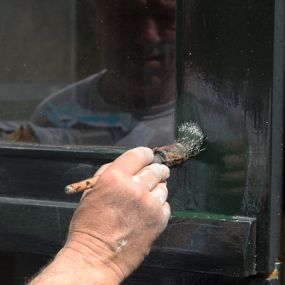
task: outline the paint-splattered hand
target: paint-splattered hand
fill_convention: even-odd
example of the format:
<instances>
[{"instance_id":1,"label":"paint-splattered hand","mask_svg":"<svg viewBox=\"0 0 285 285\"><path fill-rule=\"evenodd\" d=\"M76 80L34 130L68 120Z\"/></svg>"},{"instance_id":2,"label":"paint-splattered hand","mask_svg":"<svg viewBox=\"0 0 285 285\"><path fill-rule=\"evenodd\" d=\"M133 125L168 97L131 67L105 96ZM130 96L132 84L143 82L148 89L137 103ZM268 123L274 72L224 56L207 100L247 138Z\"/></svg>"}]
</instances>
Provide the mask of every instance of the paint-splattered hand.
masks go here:
<instances>
[{"instance_id":1,"label":"paint-splattered hand","mask_svg":"<svg viewBox=\"0 0 285 285\"><path fill-rule=\"evenodd\" d=\"M67 241L64 250L69 251L69 256L73 254L75 258L84 258L89 265L100 266L111 276L112 275L120 282L136 269L149 252L153 242L165 228L170 216L170 207L166 201L168 193L165 181L169 176L169 168L164 165L152 164L153 154L151 149L140 147L128 151L109 164L102 166L95 175L101 175L94 188L84 192L79 206L71 222Z\"/></svg>"}]
</instances>

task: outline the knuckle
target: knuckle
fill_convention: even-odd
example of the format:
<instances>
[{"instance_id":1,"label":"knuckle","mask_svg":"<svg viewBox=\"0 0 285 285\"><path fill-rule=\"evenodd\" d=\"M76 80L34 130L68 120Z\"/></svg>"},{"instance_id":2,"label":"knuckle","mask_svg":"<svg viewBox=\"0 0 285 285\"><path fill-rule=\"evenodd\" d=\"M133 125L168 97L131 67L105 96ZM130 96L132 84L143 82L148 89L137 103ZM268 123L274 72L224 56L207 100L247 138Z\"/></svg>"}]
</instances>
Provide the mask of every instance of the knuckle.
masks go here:
<instances>
[{"instance_id":1,"label":"knuckle","mask_svg":"<svg viewBox=\"0 0 285 285\"><path fill-rule=\"evenodd\" d=\"M144 204L145 209L147 209L148 213L149 216L153 216L153 220L156 220L158 217L158 211L161 207L161 205L158 199L154 199L150 196L152 195L148 195L148 197L149 198L145 199Z\"/></svg>"},{"instance_id":2,"label":"knuckle","mask_svg":"<svg viewBox=\"0 0 285 285\"><path fill-rule=\"evenodd\" d=\"M101 175L111 164L112 163L108 163L103 165L95 172L94 176L97 175Z\"/></svg>"},{"instance_id":3,"label":"knuckle","mask_svg":"<svg viewBox=\"0 0 285 285\"><path fill-rule=\"evenodd\" d=\"M162 191L164 191L166 195L167 198L168 196L168 189L166 183L164 182L165 183L160 183L159 186L161 190L162 188Z\"/></svg>"},{"instance_id":4,"label":"knuckle","mask_svg":"<svg viewBox=\"0 0 285 285\"><path fill-rule=\"evenodd\" d=\"M164 204L167 198L167 195L168 193L166 189L160 185L157 188L151 192L150 194L152 197L152 199L158 202L159 202L160 206Z\"/></svg>"},{"instance_id":5,"label":"knuckle","mask_svg":"<svg viewBox=\"0 0 285 285\"><path fill-rule=\"evenodd\" d=\"M145 181L145 177L143 177L136 175L138 176L134 176L132 177L132 181L133 183L132 188L136 190L136 192L140 192L145 191L146 184Z\"/></svg>"},{"instance_id":6,"label":"knuckle","mask_svg":"<svg viewBox=\"0 0 285 285\"><path fill-rule=\"evenodd\" d=\"M164 165L158 164L151 164L142 169L142 170L139 175L139 176L147 178L155 178L158 182L166 180L169 176L170 172L168 167Z\"/></svg>"},{"instance_id":7,"label":"knuckle","mask_svg":"<svg viewBox=\"0 0 285 285\"><path fill-rule=\"evenodd\" d=\"M168 219L169 219L171 215L171 211L170 204L167 202L166 202L163 207L163 211L165 215L167 218Z\"/></svg>"},{"instance_id":8,"label":"knuckle","mask_svg":"<svg viewBox=\"0 0 285 285\"><path fill-rule=\"evenodd\" d=\"M111 169L105 172L104 172L100 178L102 181L111 185L117 184L119 182L124 181L123 174L122 172L117 169Z\"/></svg>"},{"instance_id":9,"label":"knuckle","mask_svg":"<svg viewBox=\"0 0 285 285\"><path fill-rule=\"evenodd\" d=\"M145 193L143 186L141 185L135 185L135 187L129 187L129 192L131 192L131 194L134 198L134 199L138 201L143 202L144 198L144 191Z\"/></svg>"},{"instance_id":10,"label":"knuckle","mask_svg":"<svg viewBox=\"0 0 285 285\"><path fill-rule=\"evenodd\" d=\"M166 165L160 164L155 163L155 164L150 165L149 168L152 169L152 170L155 174L160 180L163 180L168 178L170 174L170 170Z\"/></svg>"},{"instance_id":11,"label":"knuckle","mask_svg":"<svg viewBox=\"0 0 285 285\"><path fill-rule=\"evenodd\" d=\"M144 147L137 147L127 151L127 153L131 153L135 155L138 159L145 159L147 157L149 161L152 161L154 156L153 152L150 148Z\"/></svg>"},{"instance_id":12,"label":"knuckle","mask_svg":"<svg viewBox=\"0 0 285 285\"><path fill-rule=\"evenodd\" d=\"M162 211L162 224L163 228L166 228L167 225L171 216L171 209L169 203L166 202L163 206Z\"/></svg>"}]
</instances>

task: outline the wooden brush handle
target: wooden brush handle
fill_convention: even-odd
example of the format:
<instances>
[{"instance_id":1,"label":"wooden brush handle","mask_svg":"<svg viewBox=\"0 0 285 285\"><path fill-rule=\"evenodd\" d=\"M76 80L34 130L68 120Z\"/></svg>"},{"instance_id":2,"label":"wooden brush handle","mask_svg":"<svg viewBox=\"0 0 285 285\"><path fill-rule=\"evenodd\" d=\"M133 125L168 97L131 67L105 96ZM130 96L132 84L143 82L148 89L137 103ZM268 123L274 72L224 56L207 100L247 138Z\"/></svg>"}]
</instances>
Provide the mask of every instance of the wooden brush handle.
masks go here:
<instances>
[{"instance_id":1,"label":"wooden brush handle","mask_svg":"<svg viewBox=\"0 0 285 285\"><path fill-rule=\"evenodd\" d=\"M97 175L90 178L76 182L66 186L65 189L65 193L68 194L73 194L82 192L86 190L90 189L95 186L96 183L100 176L101 175Z\"/></svg>"},{"instance_id":2,"label":"wooden brush handle","mask_svg":"<svg viewBox=\"0 0 285 285\"><path fill-rule=\"evenodd\" d=\"M188 159L187 157L187 153L184 146L179 143L175 143L167 146L157 147L153 149L154 154L154 158L153 163L165 164L169 167L176 165L181 164ZM96 175L92 177L66 186L64 191L68 194L73 194L85 191L85 190L90 189L95 186L96 183L100 176Z\"/></svg>"}]
</instances>

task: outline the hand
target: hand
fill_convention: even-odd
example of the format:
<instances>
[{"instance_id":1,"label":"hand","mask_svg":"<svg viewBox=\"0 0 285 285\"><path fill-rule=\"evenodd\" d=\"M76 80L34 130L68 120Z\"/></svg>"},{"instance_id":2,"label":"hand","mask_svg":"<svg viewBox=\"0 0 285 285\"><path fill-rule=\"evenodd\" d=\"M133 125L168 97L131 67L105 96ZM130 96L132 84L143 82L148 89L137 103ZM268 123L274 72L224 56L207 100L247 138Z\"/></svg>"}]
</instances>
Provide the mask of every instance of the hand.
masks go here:
<instances>
[{"instance_id":1,"label":"hand","mask_svg":"<svg viewBox=\"0 0 285 285\"><path fill-rule=\"evenodd\" d=\"M96 174L100 176L94 188L85 191L70 224L67 242L52 264L40 275L31 284L60 284L118 284L136 269L150 251L152 243L166 227L170 214L170 206L166 201L168 193L165 180L169 177L169 168L164 165L150 163L153 161L153 151L147 148L140 147L128 151L119 157L115 161L100 168ZM65 282L60 283L59 279ZM44 277L49 275L49 279ZM70 274L67 278L66 273Z\"/></svg>"},{"instance_id":2,"label":"hand","mask_svg":"<svg viewBox=\"0 0 285 285\"><path fill-rule=\"evenodd\" d=\"M21 126L11 133L6 136L8 140L16 142L25 142L34 143L38 142L32 130L27 126Z\"/></svg>"}]
</instances>

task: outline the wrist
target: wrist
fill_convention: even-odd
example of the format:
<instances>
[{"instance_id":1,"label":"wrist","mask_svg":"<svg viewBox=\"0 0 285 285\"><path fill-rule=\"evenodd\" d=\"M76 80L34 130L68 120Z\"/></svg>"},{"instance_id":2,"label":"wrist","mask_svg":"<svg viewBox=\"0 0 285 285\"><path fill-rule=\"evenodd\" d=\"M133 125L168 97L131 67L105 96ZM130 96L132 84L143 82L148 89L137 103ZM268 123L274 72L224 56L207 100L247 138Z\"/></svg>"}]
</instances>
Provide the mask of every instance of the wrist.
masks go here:
<instances>
[{"instance_id":1,"label":"wrist","mask_svg":"<svg viewBox=\"0 0 285 285\"><path fill-rule=\"evenodd\" d=\"M82 279L86 283L79 283L82 284L90 285L88 284L97 285L105 284L112 285L116 285L120 284L123 280L123 278L120 278L116 272L110 267L99 260L90 259L86 251L81 249L75 249L71 247L64 247L61 251L58 256L62 265L65 266L66 259L71 264L71 268L78 273L78 274Z\"/></svg>"},{"instance_id":2,"label":"wrist","mask_svg":"<svg viewBox=\"0 0 285 285\"><path fill-rule=\"evenodd\" d=\"M104 265L99 262L97 263L90 263L82 254L77 251L70 248L63 248L56 256L54 260L34 279L32 281L29 285L46 285L50 284L59 285L65 284L66 285L76 285L80 284L89 285L118 285L121 281L115 273L111 269Z\"/></svg>"},{"instance_id":3,"label":"wrist","mask_svg":"<svg viewBox=\"0 0 285 285\"><path fill-rule=\"evenodd\" d=\"M98 272L97 268L98 270L108 278L113 280L113 282L108 284L120 284L125 278L124 274L116 262L118 257L119 252L116 249L115 245L109 245L112 243L102 242L105 240L102 238L95 238L94 235L75 232L73 232L71 236L70 234L65 245L61 251L63 256L68 258L76 263L80 260L81 266L84 267L89 268ZM102 284L107 284L106 281Z\"/></svg>"}]
</instances>

